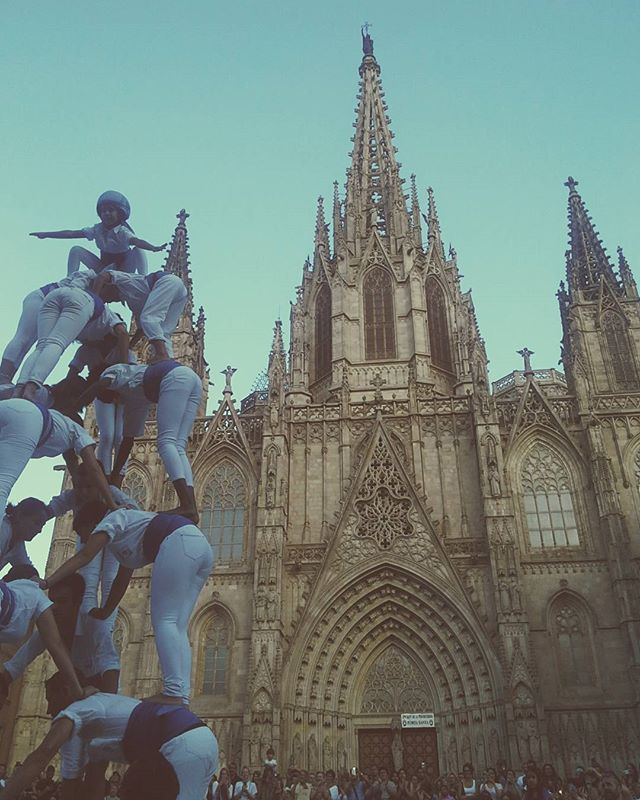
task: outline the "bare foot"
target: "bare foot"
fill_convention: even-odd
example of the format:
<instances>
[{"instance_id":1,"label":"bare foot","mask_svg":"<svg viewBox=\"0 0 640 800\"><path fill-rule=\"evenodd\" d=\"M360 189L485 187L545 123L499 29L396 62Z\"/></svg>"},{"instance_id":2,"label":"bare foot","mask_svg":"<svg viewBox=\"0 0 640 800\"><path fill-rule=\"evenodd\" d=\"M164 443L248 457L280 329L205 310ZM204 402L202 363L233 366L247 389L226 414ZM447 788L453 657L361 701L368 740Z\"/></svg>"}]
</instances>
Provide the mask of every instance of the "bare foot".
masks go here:
<instances>
[{"instance_id":1,"label":"bare foot","mask_svg":"<svg viewBox=\"0 0 640 800\"><path fill-rule=\"evenodd\" d=\"M142 699L142 702L150 702L162 704L179 705L183 705L184 701L184 698L175 696L170 696L159 693Z\"/></svg>"},{"instance_id":2,"label":"bare foot","mask_svg":"<svg viewBox=\"0 0 640 800\"><path fill-rule=\"evenodd\" d=\"M179 507L169 510L165 513L182 516L192 521L196 526L199 522L199 516L198 511L194 509L189 507L188 508L179 506Z\"/></svg>"}]
</instances>

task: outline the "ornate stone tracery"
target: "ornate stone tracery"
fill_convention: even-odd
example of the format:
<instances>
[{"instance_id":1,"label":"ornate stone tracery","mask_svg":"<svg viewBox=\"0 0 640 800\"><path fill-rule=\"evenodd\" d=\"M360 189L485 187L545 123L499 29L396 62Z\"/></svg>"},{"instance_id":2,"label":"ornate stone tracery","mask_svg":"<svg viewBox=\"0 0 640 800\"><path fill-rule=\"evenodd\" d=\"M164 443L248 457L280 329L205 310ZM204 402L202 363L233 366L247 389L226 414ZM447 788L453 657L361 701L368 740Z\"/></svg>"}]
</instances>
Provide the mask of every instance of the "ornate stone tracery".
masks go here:
<instances>
[{"instance_id":1,"label":"ornate stone tracery","mask_svg":"<svg viewBox=\"0 0 640 800\"><path fill-rule=\"evenodd\" d=\"M239 468L228 459L224 459L212 470L210 478L204 490L202 498L200 527L209 539L217 559L225 561L236 561L241 559L243 555L247 522L247 487L246 482Z\"/></svg>"},{"instance_id":2,"label":"ornate stone tracery","mask_svg":"<svg viewBox=\"0 0 640 800\"><path fill-rule=\"evenodd\" d=\"M362 713L395 713L425 711L431 708L432 701L424 687L424 678L414 664L397 647L392 645L379 656L371 666L367 675L360 709Z\"/></svg>"},{"instance_id":3,"label":"ornate stone tracery","mask_svg":"<svg viewBox=\"0 0 640 800\"><path fill-rule=\"evenodd\" d=\"M127 472L122 484L122 490L138 503L141 509L146 509L148 500L147 481L141 472L134 467Z\"/></svg>"}]
</instances>

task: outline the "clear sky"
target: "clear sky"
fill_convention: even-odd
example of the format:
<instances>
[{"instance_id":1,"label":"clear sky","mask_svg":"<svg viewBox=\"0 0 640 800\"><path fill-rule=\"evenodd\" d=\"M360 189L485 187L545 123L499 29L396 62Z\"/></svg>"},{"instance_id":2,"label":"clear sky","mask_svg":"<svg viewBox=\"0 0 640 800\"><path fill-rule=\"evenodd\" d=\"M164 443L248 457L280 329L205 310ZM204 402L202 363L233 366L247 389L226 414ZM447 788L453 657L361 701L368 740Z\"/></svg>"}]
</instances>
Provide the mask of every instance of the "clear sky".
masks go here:
<instances>
[{"instance_id":1,"label":"clear sky","mask_svg":"<svg viewBox=\"0 0 640 800\"><path fill-rule=\"evenodd\" d=\"M369 20L404 178L415 172L423 206L429 184L434 187L444 238L456 246L465 289L472 288L481 331L486 341L493 381L521 365L515 350L528 345L538 368L558 365L560 329L555 292L563 275L566 244L566 175L573 174L610 253L621 243L633 268L640 263L638 212L640 117L638 111L640 3L591 0L483 2L292 1L223 3L216 0L126 0L94 5L72 0L55 2L3 3L0 37L1 230L5 285L0 296L0 343L11 338L24 294L64 273L68 242L30 240L28 231L86 226L95 222L95 198L109 187L129 196L135 233L157 244L171 238L178 209L187 208L196 303L204 304L207 316L207 354L214 382L209 408L214 408L224 382L219 372L229 362L238 369L233 382L238 400L248 392L257 374L265 367L275 318L281 315L288 331L289 304L312 242L317 195L331 199L333 181L345 182L361 56L360 25ZM60 486L53 459L31 463L11 496L15 501L30 493L46 500ZM41 567L49 545L45 533L30 548ZM161 266L162 256L150 255L150 266Z\"/></svg>"}]
</instances>

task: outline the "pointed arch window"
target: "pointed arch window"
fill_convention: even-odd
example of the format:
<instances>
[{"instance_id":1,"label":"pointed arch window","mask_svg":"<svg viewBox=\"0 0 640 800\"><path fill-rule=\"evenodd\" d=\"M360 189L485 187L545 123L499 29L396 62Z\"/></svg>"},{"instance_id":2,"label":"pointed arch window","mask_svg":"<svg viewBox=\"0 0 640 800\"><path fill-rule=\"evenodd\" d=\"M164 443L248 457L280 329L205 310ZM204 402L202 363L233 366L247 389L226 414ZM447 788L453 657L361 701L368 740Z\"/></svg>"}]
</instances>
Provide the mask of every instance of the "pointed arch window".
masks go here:
<instances>
[{"instance_id":1,"label":"pointed arch window","mask_svg":"<svg viewBox=\"0 0 640 800\"><path fill-rule=\"evenodd\" d=\"M601 326L606 343L609 356L609 361L615 383L615 388L631 390L638 388L638 382L634 359L631 350L626 322L621 315L613 311L607 311L602 315Z\"/></svg>"},{"instance_id":2,"label":"pointed arch window","mask_svg":"<svg viewBox=\"0 0 640 800\"><path fill-rule=\"evenodd\" d=\"M567 465L552 449L541 443L536 443L527 454L523 462L521 476L524 510L531 549L543 549L580 546L580 542L574 506L572 486Z\"/></svg>"},{"instance_id":3,"label":"pointed arch window","mask_svg":"<svg viewBox=\"0 0 640 800\"><path fill-rule=\"evenodd\" d=\"M394 322L392 281L388 271L381 267L375 267L367 272L363 282L364 314L365 356L366 360L379 360L396 358L395 326Z\"/></svg>"},{"instance_id":4,"label":"pointed arch window","mask_svg":"<svg viewBox=\"0 0 640 800\"><path fill-rule=\"evenodd\" d=\"M240 561L243 555L247 520L247 484L241 472L231 461L225 460L215 467L203 494L200 527L207 537L212 547L215 561Z\"/></svg>"},{"instance_id":5,"label":"pointed arch window","mask_svg":"<svg viewBox=\"0 0 640 800\"><path fill-rule=\"evenodd\" d=\"M556 655L559 680L562 688L577 689L597 686L597 674L593 636L593 628L590 615L582 602L574 596L562 594L554 600L549 611L550 631Z\"/></svg>"},{"instance_id":6,"label":"pointed arch window","mask_svg":"<svg viewBox=\"0 0 640 800\"><path fill-rule=\"evenodd\" d=\"M320 289L317 295L315 310L315 379L319 379L330 373L332 360L332 307L331 292L326 282Z\"/></svg>"},{"instance_id":7,"label":"pointed arch window","mask_svg":"<svg viewBox=\"0 0 640 800\"><path fill-rule=\"evenodd\" d=\"M230 668L231 634L231 625L227 614L220 610L216 610L202 630L198 676L198 693L209 695L225 695L227 691Z\"/></svg>"},{"instance_id":8,"label":"pointed arch window","mask_svg":"<svg viewBox=\"0 0 640 800\"><path fill-rule=\"evenodd\" d=\"M443 288L437 280L431 278L426 281L425 289L426 295L427 318L431 355L433 364L438 367L453 372L453 363L452 358L446 300Z\"/></svg>"},{"instance_id":9,"label":"pointed arch window","mask_svg":"<svg viewBox=\"0 0 640 800\"><path fill-rule=\"evenodd\" d=\"M143 475L137 469L132 469L127 472L122 484L122 490L138 504L141 509L145 509L147 504L147 483Z\"/></svg>"}]
</instances>

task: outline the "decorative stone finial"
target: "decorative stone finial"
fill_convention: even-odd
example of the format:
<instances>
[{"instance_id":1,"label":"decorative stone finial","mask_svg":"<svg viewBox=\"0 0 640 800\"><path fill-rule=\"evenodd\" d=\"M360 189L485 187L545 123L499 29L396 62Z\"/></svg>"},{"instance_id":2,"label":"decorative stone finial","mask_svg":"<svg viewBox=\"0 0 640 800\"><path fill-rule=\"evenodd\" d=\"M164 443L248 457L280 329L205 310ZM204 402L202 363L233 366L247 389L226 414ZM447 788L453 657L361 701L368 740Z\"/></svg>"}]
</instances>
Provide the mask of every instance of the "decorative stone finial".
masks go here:
<instances>
[{"instance_id":1,"label":"decorative stone finial","mask_svg":"<svg viewBox=\"0 0 640 800\"><path fill-rule=\"evenodd\" d=\"M534 353L534 351L531 351L526 347L516 352L523 358L524 362L524 375L533 375L533 371L531 365L531 357Z\"/></svg>"},{"instance_id":2,"label":"decorative stone finial","mask_svg":"<svg viewBox=\"0 0 640 800\"><path fill-rule=\"evenodd\" d=\"M183 226L186 224L186 219L190 216L189 212L188 214L184 208L179 211L179 212L176 216L179 221L179 224Z\"/></svg>"},{"instance_id":3,"label":"decorative stone finial","mask_svg":"<svg viewBox=\"0 0 640 800\"><path fill-rule=\"evenodd\" d=\"M361 26L362 42L363 52L364 56L373 56L373 40L369 33L369 28L372 27L370 23L366 22Z\"/></svg>"},{"instance_id":4,"label":"decorative stone finial","mask_svg":"<svg viewBox=\"0 0 640 800\"><path fill-rule=\"evenodd\" d=\"M225 376L225 387L222 394L228 395L226 394L232 395L233 391L231 385L231 380L233 375L237 370L228 365L225 370L221 371L221 374Z\"/></svg>"},{"instance_id":5,"label":"decorative stone finial","mask_svg":"<svg viewBox=\"0 0 640 800\"><path fill-rule=\"evenodd\" d=\"M570 194L577 194L576 187L579 182L572 177L570 175L564 185L568 187Z\"/></svg>"}]
</instances>

